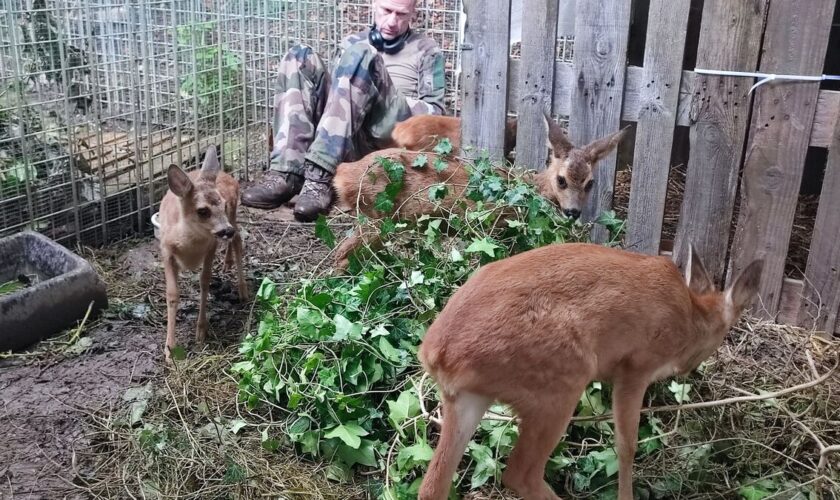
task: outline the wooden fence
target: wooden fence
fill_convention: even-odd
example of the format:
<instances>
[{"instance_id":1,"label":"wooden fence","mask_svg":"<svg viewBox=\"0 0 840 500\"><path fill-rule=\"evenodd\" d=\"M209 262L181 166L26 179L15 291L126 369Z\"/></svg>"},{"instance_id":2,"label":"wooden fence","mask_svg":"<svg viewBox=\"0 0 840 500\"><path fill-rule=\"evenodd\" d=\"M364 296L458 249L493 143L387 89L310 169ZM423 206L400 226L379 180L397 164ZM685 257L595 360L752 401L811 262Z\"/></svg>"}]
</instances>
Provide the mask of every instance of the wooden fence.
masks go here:
<instances>
[{"instance_id":1,"label":"wooden fence","mask_svg":"<svg viewBox=\"0 0 840 500\"><path fill-rule=\"evenodd\" d=\"M466 21L462 51L462 135L464 143L500 155L506 111L518 113L517 164L542 167L546 151L542 110L569 117L569 137L578 145L618 130L622 121L636 123L625 247L647 253L670 253L681 266L692 242L721 286L758 255L767 259L759 298L752 312L758 316L829 332L840 331L837 315L840 302L840 188L840 91L823 89L818 81L771 81L749 92L757 78L699 74L696 69L821 76L826 58L836 0L783 1L777 0L634 0L577 0L575 8L573 63L556 62L554 41L557 34L558 3L571 0L523 0L523 27L520 60L508 58L510 0L464 0ZM803 279L785 278L784 270L808 148L827 148L827 161ZM676 127L689 127L689 156L678 224L673 242L662 242L662 219ZM596 168L594 191L583 217L590 218L612 207L616 173L615 153ZM647 8L643 66L627 65L631 9ZM697 9L700 36L687 45L690 10ZM685 51L696 51L696 65L684 69ZM603 229L595 229L593 239L604 239Z\"/></svg>"}]
</instances>

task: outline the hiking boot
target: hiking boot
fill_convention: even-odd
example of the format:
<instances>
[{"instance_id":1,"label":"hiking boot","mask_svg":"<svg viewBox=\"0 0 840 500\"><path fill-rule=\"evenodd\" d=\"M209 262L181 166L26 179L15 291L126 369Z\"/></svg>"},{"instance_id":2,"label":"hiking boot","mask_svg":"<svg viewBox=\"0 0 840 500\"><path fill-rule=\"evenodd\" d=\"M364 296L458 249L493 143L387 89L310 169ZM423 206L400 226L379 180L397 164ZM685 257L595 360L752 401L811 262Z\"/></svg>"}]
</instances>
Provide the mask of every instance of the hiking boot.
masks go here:
<instances>
[{"instance_id":1,"label":"hiking boot","mask_svg":"<svg viewBox=\"0 0 840 500\"><path fill-rule=\"evenodd\" d=\"M241 197L243 205L250 207L262 209L273 209L279 207L290 200L293 197L300 192L303 184L303 180L302 176L292 173L280 172L269 170L264 175L259 182L245 190Z\"/></svg>"},{"instance_id":2,"label":"hiking boot","mask_svg":"<svg viewBox=\"0 0 840 500\"><path fill-rule=\"evenodd\" d=\"M332 206L334 195L332 184L332 179L333 175L329 172L306 160L305 180L293 212L296 219L301 222L311 222L318 218L318 214L327 214Z\"/></svg>"}]
</instances>

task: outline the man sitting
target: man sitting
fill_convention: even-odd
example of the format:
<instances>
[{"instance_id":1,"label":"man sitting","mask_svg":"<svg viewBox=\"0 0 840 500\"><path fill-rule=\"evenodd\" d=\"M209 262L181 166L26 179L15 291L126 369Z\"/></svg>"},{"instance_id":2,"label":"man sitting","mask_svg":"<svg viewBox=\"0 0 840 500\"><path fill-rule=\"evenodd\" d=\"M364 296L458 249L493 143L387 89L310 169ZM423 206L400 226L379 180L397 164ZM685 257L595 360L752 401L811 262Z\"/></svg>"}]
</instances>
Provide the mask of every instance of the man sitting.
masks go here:
<instances>
[{"instance_id":1,"label":"man sitting","mask_svg":"<svg viewBox=\"0 0 840 500\"><path fill-rule=\"evenodd\" d=\"M242 202L246 206L269 209L279 207L299 193L293 215L300 221L313 221L319 214L329 212L335 198L331 182L338 163L360 159L364 155L388 145L391 132L395 124L417 114L444 114L444 57L436 42L430 37L411 30L410 21L416 10L416 0L373 0L375 23L372 28L350 36L344 40L332 74L328 73L320 57L309 46L297 45L288 51L281 64L278 86L274 102L273 130L274 138L269 169L260 182L243 191Z\"/></svg>"}]
</instances>

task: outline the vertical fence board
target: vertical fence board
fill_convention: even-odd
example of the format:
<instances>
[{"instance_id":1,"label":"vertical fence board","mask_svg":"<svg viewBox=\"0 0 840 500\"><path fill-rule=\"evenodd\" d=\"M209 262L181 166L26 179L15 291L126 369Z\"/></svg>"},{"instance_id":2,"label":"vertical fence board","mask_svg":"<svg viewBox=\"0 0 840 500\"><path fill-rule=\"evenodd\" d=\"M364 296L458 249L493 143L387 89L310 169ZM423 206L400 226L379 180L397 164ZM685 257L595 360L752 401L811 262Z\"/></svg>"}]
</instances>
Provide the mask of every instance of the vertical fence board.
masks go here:
<instances>
[{"instance_id":1,"label":"vertical fence board","mask_svg":"<svg viewBox=\"0 0 840 500\"><path fill-rule=\"evenodd\" d=\"M750 98L747 93L754 79L723 76L696 75L692 113L693 123L690 130L690 156L687 171L685 189L674 249L674 259L679 264L685 261L690 243L695 246L713 279L720 280L723 275L739 169L745 138ZM705 69L752 71L756 69L767 0L705 0L698 48L697 67Z\"/></svg>"},{"instance_id":2,"label":"vertical fence board","mask_svg":"<svg viewBox=\"0 0 840 500\"><path fill-rule=\"evenodd\" d=\"M840 247L837 243L837 238L840 233L840 119L834 129L833 142L830 147L805 273L803 298L799 316L801 325L807 328L815 328L831 333L839 326L837 320L840 304Z\"/></svg>"},{"instance_id":3,"label":"vertical fence board","mask_svg":"<svg viewBox=\"0 0 840 500\"><path fill-rule=\"evenodd\" d=\"M652 0L650 5L643 71L644 76L640 90L640 107L636 137L628 214L628 225L625 241L626 248L644 253L656 255L659 251L663 215L666 198L672 144L681 84L683 52L686 36L690 0Z\"/></svg>"},{"instance_id":4,"label":"vertical fence board","mask_svg":"<svg viewBox=\"0 0 840 500\"><path fill-rule=\"evenodd\" d=\"M575 29L574 81L569 129L572 141L579 146L619 130L627 62L626 57L630 19L630 0L577 1ZM592 220L605 210L609 210L612 204L615 179L616 155L615 150L600 162L594 173L595 185L583 214L583 220ZM597 225L592 235L593 241L602 242L607 238L606 228Z\"/></svg>"},{"instance_id":5,"label":"vertical fence board","mask_svg":"<svg viewBox=\"0 0 840 500\"><path fill-rule=\"evenodd\" d=\"M462 48L463 93L461 129L462 147L471 146L480 151L485 148L491 156L498 159L503 156L504 129L506 113L509 27L510 17L510 0L464 0L464 11L466 19L464 31L464 44Z\"/></svg>"},{"instance_id":6,"label":"vertical fence board","mask_svg":"<svg viewBox=\"0 0 840 500\"><path fill-rule=\"evenodd\" d=\"M759 294L759 305L753 312L772 320L779 310L780 294L790 237L819 90L819 82L771 82L756 89L741 186L741 197L738 223L731 249L730 278L736 275L756 257L764 257L765 263ZM769 8L759 71L770 73L811 75L820 73L824 63L835 0L812 0L808 2L772 2Z\"/></svg>"},{"instance_id":7,"label":"vertical fence board","mask_svg":"<svg viewBox=\"0 0 840 500\"><path fill-rule=\"evenodd\" d=\"M574 36L575 28L576 0L559 0L557 35L559 37L569 37Z\"/></svg>"},{"instance_id":8,"label":"vertical fence board","mask_svg":"<svg viewBox=\"0 0 840 500\"><path fill-rule=\"evenodd\" d=\"M554 71L558 9L558 0L524 0L524 12L528 13L533 22L522 34L521 61L518 84L519 90L516 164L540 171L544 169L547 154L546 139L547 132L542 111L550 112L554 87Z\"/></svg>"}]
</instances>

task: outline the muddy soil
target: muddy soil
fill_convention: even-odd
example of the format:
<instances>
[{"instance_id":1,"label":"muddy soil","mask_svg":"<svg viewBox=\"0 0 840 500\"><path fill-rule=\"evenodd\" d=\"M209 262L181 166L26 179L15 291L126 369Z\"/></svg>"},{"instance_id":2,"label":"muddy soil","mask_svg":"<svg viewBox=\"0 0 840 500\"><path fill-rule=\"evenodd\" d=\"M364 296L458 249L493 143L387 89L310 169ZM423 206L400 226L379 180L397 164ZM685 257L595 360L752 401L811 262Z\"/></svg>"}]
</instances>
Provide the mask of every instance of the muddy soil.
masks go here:
<instances>
[{"instance_id":1,"label":"muddy soil","mask_svg":"<svg viewBox=\"0 0 840 500\"><path fill-rule=\"evenodd\" d=\"M88 444L84 429L85 416L103 409L119 407L126 389L159 380L165 373L162 350L166 324L165 287L157 240L149 236L100 249L81 248L76 250L94 265L108 286L110 307L101 317L87 322L75 340L72 331L35 345L26 351L0 359L0 419L3 437L0 449L0 498L85 498L72 483L79 467L77 456ZM288 282L307 274L327 257L330 250L314 237L312 225L294 223L288 207L271 212L241 208L239 217L246 249L246 279L254 295L264 275L280 282ZM248 330L249 320L253 323L251 302L243 303L238 300L233 273L220 274L221 257L217 257L210 294L208 314L210 329L206 346L195 345L193 332L198 309L198 275L183 272L180 286L181 302L178 315L178 342L185 347L188 356L198 356L202 350L222 350L236 344Z\"/></svg>"}]
</instances>

